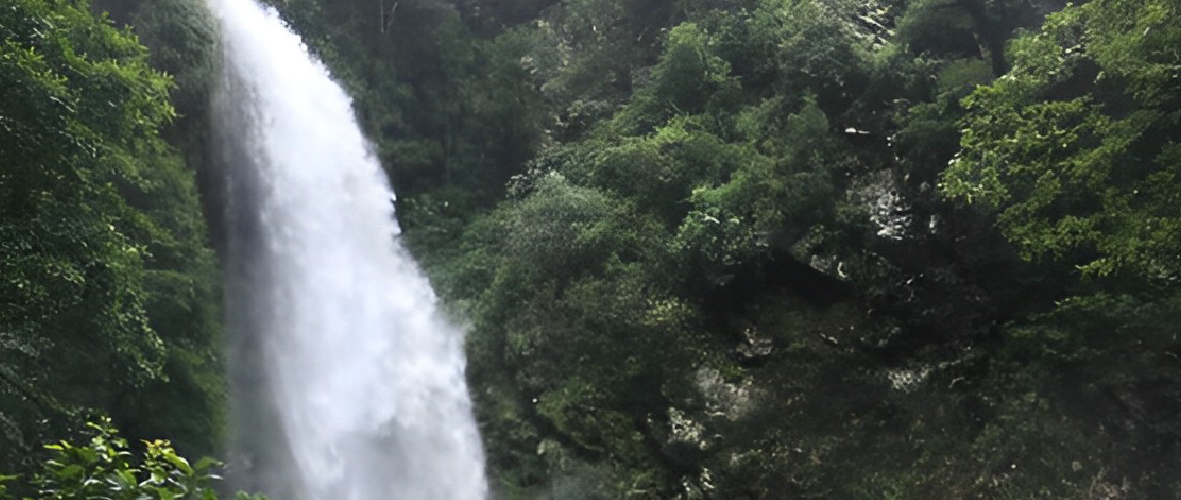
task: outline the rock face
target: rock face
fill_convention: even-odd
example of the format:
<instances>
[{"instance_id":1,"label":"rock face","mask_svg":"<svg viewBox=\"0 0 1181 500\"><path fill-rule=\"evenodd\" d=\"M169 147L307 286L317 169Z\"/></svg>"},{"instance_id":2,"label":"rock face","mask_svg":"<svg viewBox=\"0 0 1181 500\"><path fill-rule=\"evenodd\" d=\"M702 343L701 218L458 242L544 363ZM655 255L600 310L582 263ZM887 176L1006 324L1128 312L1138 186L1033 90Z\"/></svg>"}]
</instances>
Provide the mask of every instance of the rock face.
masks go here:
<instances>
[{"instance_id":1,"label":"rock face","mask_svg":"<svg viewBox=\"0 0 1181 500\"><path fill-rule=\"evenodd\" d=\"M705 415L711 418L722 418L730 420L736 420L750 413L755 407L753 382L748 379L735 384L725 381L719 371L711 368L702 368L697 371L695 383L705 402ZM770 352L769 345L766 353Z\"/></svg>"}]
</instances>

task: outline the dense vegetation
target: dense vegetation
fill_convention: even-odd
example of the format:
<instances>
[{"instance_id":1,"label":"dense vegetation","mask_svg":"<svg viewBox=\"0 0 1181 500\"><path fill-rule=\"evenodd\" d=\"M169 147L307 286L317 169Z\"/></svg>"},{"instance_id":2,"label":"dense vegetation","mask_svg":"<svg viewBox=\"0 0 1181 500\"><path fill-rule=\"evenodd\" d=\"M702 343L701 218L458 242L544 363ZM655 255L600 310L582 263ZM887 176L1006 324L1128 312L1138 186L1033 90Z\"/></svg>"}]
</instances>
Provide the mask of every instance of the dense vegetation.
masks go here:
<instances>
[{"instance_id":1,"label":"dense vegetation","mask_svg":"<svg viewBox=\"0 0 1181 500\"><path fill-rule=\"evenodd\" d=\"M1181 6L1172 0L870 0L272 0L354 94L358 115L399 190L399 212L407 240L458 319L468 324L469 373L497 498L849 498L1065 498L1156 499L1181 497L1181 341L1181 123ZM35 470L35 444L72 433L92 411L109 413L134 438L172 437L185 452L215 452L223 419L215 263L192 177L198 172L215 228L217 187L207 163L204 108L213 60L213 25L197 0L105 1L92 10L79 1L16 0L0 12L0 89L0 133L0 466ZM152 51L92 13L98 9L131 26Z\"/></svg>"},{"instance_id":2,"label":"dense vegetation","mask_svg":"<svg viewBox=\"0 0 1181 500\"><path fill-rule=\"evenodd\" d=\"M81 444L64 441L44 447L51 453L27 483L36 495L20 497L27 500L92 499L125 500L159 499L164 500L218 500L218 495L212 484L221 477L211 471L220 464L209 457L192 464L173 449L171 443L165 440L146 440L141 444L142 452L134 450L126 439L117 434L108 419L99 419L98 423L88 423L88 439ZM20 476L0 476L0 498L8 498L6 483ZM262 496L239 493L234 497L238 500L266 500Z\"/></svg>"},{"instance_id":3,"label":"dense vegetation","mask_svg":"<svg viewBox=\"0 0 1181 500\"><path fill-rule=\"evenodd\" d=\"M1176 415L1181 406L1178 356L1180 201L1181 19L1176 2L1108 0L1075 5L1035 0L772 0L356 1L276 0L278 6L355 92L359 112L398 188L405 235L457 316L469 322L469 372L499 494L508 498L1172 498L1181 495Z\"/></svg>"},{"instance_id":4,"label":"dense vegetation","mask_svg":"<svg viewBox=\"0 0 1181 500\"><path fill-rule=\"evenodd\" d=\"M170 97L196 91L193 85L181 87L150 65L164 59L150 54L131 31L117 28L81 1L12 0L0 8L0 216L0 470L11 472L33 469L43 443L73 435L98 414L108 414L133 438L171 437L184 452L209 455L219 449L225 412L217 269L191 168L180 151L169 145L162 135L169 126L178 133L187 117L179 118ZM168 30L160 19L142 25L145 32ZM167 2L152 2L154 12L164 12Z\"/></svg>"}]
</instances>

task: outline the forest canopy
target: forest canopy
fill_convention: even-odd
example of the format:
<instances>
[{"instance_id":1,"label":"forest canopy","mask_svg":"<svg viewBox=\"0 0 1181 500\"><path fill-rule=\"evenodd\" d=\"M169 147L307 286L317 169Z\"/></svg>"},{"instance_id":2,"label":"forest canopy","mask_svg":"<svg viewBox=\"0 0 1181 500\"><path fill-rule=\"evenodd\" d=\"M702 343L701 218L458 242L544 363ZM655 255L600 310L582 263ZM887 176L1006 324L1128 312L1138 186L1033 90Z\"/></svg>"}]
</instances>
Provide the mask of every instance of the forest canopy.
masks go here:
<instances>
[{"instance_id":1,"label":"forest canopy","mask_svg":"<svg viewBox=\"0 0 1181 500\"><path fill-rule=\"evenodd\" d=\"M220 447L223 408L216 266L193 177L182 156L160 134L177 114L169 99L174 81L151 66L149 53L129 29L119 29L84 3L14 0L0 12L0 162L0 389L0 462L6 470L30 466L43 442L68 436L95 412L110 414L136 438L165 433L190 453L211 453Z\"/></svg>"},{"instance_id":2,"label":"forest canopy","mask_svg":"<svg viewBox=\"0 0 1181 500\"><path fill-rule=\"evenodd\" d=\"M396 189L402 235L455 319L467 325L468 374L497 499L1055 498L1156 499L1181 497L1181 342L1181 123L1181 6L1172 0L444 0L270 0L354 96L357 116ZM83 424L107 413L132 441L153 443L135 467L168 467L166 437L183 453L218 454L226 430L219 277L215 248L221 237L219 172L210 159L208 99L217 62L216 27L200 0L10 0L0 11L0 469L35 478L58 439L115 435L109 427Z\"/></svg>"}]
</instances>

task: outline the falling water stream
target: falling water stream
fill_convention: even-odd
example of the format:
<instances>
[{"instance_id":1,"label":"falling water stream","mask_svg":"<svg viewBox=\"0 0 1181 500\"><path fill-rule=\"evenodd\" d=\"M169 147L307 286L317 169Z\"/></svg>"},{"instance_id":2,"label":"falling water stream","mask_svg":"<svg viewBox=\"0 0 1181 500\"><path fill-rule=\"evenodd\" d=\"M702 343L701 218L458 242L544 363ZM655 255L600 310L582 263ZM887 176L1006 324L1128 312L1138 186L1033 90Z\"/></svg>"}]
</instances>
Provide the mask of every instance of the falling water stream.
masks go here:
<instances>
[{"instance_id":1,"label":"falling water stream","mask_svg":"<svg viewBox=\"0 0 1181 500\"><path fill-rule=\"evenodd\" d=\"M486 496L483 457L464 378L461 334L440 317L430 285L399 242L392 191L357 124L349 97L271 9L261 7L253 0L209 0L220 23L225 62L220 89L214 103L214 136L226 174L227 260L227 305L231 334L231 376L235 398L234 478L241 486L259 488L280 500L483 500Z\"/></svg>"}]
</instances>

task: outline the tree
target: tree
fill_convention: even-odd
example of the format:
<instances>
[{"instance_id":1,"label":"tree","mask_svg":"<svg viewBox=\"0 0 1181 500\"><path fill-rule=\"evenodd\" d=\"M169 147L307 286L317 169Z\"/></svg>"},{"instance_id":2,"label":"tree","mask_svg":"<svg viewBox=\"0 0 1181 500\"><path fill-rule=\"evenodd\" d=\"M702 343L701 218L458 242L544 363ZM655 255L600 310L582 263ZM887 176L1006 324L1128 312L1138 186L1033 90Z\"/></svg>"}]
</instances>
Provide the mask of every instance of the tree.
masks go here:
<instances>
[{"instance_id":1,"label":"tree","mask_svg":"<svg viewBox=\"0 0 1181 500\"><path fill-rule=\"evenodd\" d=\"M664 52L660 60L652 69L651 80L636 92L629 104L615 119L622 129L630 135L641 135L666 122L670 117L680 114L696 114L705 111L712 98L725 90L734 90L739 86L730 74L729 64L708 50L710 36L695 24L687 23L674 27L669 33Z\"/></svg>"},{"instance_id":2,"label":"tree","mask_svg":"<svg viewBox=\"0 0 1181 500\"><path fill-rule=\"evenodd\" d=\"M378 30L373 1L284 0L314 41L357 89L361 108L396 176L406 234L446 302L471 323L468 373L494 476L505 498L824 498L1175 498L1177 380L1175 264L1118 267L1119 279L1087 279L1074 269L1102 257L1099 239L1040 251L1023 222L1099 215L1096 186L1134 194L1129 204L1150 221L1177 214L1169 156L1176 136L1175 6L1155 0L1140 12L1128 1L1092 0L1086 21L1064 21L1080 7L1050 18L1048 42L1020 30L1037 27L1059 0L624 0L462 0L452 12L444 2L402 0L390 30ZM1062 186L1047 205L1021 211L1039 178L1065 177L1103 152L1114 158L1108 178ZM1154 246L1153 259L1176 250L1176 232L1136 233L1133 215L1103 221L1130 248ZM1112 124L1136 115L1150 124L1121 147ZM497 34L496 25L529 10L537 18ZM1074 126L1081 139L1063 148L1052 131ZM940 193L960 179L973 204ZM1005 196L986 196L994 186L1006 187Z\"/></svg>"},{"instance_id":3,"label":"tree","mask_svg":"<svg viewBox=\"0 0 1181 500\"><path fill-rule=\"evenodd\" d=\"M1175 279L1181 269L1181 149L1175 131L1181 118L1180 55L1169 48L1181 43L1181 26L1176 22L1177 6L1169 1L1138 2L1106 0L1068 8L1049 17L1043 30L1016 40L1013 45L1014 69L1010 75L976 91L963 101L969 110L958 156L942 179L947 195L997 209L1003 232L1028 257L1062 257L1081 266L1085 273L1102 275L1121 271L1151 278Z\"/></svg>"},{"instance_id":4,"label":"tree","mask_svg":"<svg viewBox=\"0 0 1181 500\"><path fill-rule=\"evenodd\" d=\"M19 0L0 11L0 85L9 90L0 97L0 336L0 415L6 426L0 432L0 464L27 463L28 452L47 435L67 435L89 408L103 409L139 432L188 424L162 419L151 425L147 402L175 389L173 404L195 403L186 414L192 424L178 440L210 453L216 445L221 390L216 358L220 327L217 321L214 264L191 173L161 138L159 130L175 116L168 99L172 80L148 66L148 52L128 30L115 29L106 18L91 13L88 3Z\"/></svg>"}]
</instances>

